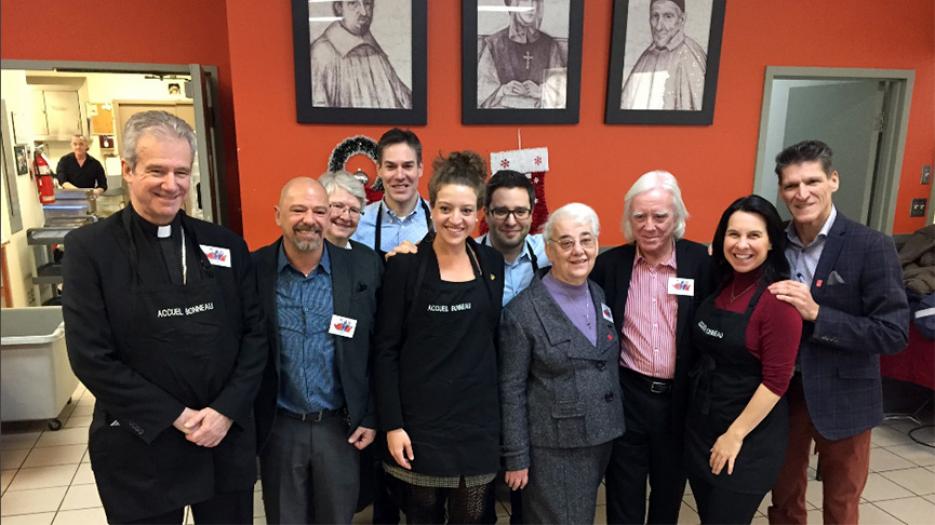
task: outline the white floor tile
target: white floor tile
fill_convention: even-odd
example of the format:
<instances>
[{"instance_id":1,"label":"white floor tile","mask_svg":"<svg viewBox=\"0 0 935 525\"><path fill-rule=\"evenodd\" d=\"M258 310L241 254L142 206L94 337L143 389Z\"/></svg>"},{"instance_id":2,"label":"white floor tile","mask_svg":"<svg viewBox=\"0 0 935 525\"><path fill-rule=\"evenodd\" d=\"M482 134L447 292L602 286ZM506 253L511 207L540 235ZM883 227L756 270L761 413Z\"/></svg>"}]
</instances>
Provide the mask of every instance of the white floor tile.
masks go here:
<instances>
[{"instance_id":1,"label":"white floor tile","mask_svg":"<svg viewBox=\"0 0 935 525\"><path fill-rule=\"evenodd\" d=\"M93 413L93 405L76 405L74 409L70 415L71 417L78 416L91 416Z\"/></svg>"},{"instance_id":2,"label":"white floor tile","mask_svg":"<svg viewBox=\"0 0 935 525\"><path fill-rule=\"evenodd\" d=\"M881 474L888 479L908 489L917 495L922 495L935 494L935 474L924 468L918 467L918 468L894 471L889 471Z\"/></svg>"},{"instance_id":3,"label":"white floor tile","mask_svg":"<svg viewBox=\"0 0 935 525\"><path fill-rule=\"evenodd\" d=\"M31 449L39 437L42 432L24 432L22 433L11 433L0 435L0 451L24 449Z\"/></svg>"},{"instance_id":4,"label":"white floor tile","mask_svg":"<svg viewBox=\"0 0 935 525\"><path fill-rule=\"evenodd\" d=\"M372 522L372 513L373 509L372 505L369 505L362 510L354 515L352 519L352 525L370 525ZM256 516L253 523L257 523L256 521L257 517ZM505 522L509 522L508 518ZM265 520L265 516L263 519Z\"/></svg>"},{"instance_id":5,"label":"white floor tile","mask_svg":"<svg viewBox=\"0 0 935 525\"><path fill-rule=\"evenodd\" d=\"M35 446L36 448L44 447L78 444L86 444L88 441L88 430L84 428L64 428L57 431L48 431L43 433L38 440Z\"/></svg>"},{"instance_id":6,"label":"white floor tile","mask_svg":"<svg viewBox=\"0 0 935 525\"><path fill-rule=\"evenodd\" d=\"M875 445L885 447L912 443L906 432L886 426L879 426L872 429L871 442Z\"/></svg>"},{"instance_id":7,"label":"white floor tile","mask_svg":"<svg viewBox=\"0 0 935 525\"><path fill-rule=\"evenodd\" d=\"M0 499L0 515L4 516L23 514L32 514L57 511L68 487L54 487L24 491L8 492Z\"/></svg>"},{"instance_id":8,"label":"white floor tile","mask_svg":"<svg viewBox=\"0 0 935 525\"><path fill-rule=\"evenodd\" d=\"M683 502L679 511L678 524L696 525L700 522L700 518L696 511L687 505Z\"/></svg>"},{"instance_id":9,"label":"white floor tile","mask_svg":"<svg viewBox=\"0 0 935 525\"><path fill-rule=\"evenodd\" d=\"M807 481L806 494L807 509L818 509L822 508L823 494L823 483L815 480L811 480Z\"/></svg>"},{"instance_id":10,"label":"white floor tile","mask_svg":"<svg viewBox=\"0 0 935 525\"><path fill-rule=\"evenodd\" d=\"M871 503L864 503L859 506L859 522L863 525L902 525L903 522Z\"/></svg>"},{"instance_id":11,"label":"white floor tile","mask_svg":"<svg viewBox=\"0 0 935 525\"><path fill-rule=\"evenodd\" d=\"M4 470L15 469L20 467L29 453L29 449L15 449L13 450L6 450L0 451L0 469Z\"/></svg>"},{"instance_id":12,"label":"white floor tile","mask_svg":"<svg viewBox=\"0 0 935 525\"><path fill-rule=\"evenodd\" d=\"M84 429L87 434L87 430L90 425L92 420L92 416L72 416L65 422L64 427L65 429L74 428L80 428Z\"/></svg>"},{"instance_id":13,"label":"white floor tile","mask_svg":"<svg viewBox=\"0 0 935 525\"><path fill-rule=\"evenodd\" d=\"M10 516L4 516L2 521L3 525L50 525L55 515L55 512L45 512L47 513L30 514Z\"/></svg>"},{"instance_id":14,"label":"white floor tile","mask_svg":"<svg viewBox=\"0 0 935 525\"><path fill-rule=\"evenodd\" d=\"M103 508L89 508L91 509L69 510L59 511L51 525L107 525L106 515Z\"/></svg>"},{"instance_id":15,"label":"white floor tile","mask_svg":"<svg viewBox=\"0 0 935 525\"><path fill-rule=\"evenodd\" d=\"M597 505L595 509L595 513L593 521L593 525L607 525L606 510L606 505ZM509 522L509 519L505 519L504 522Z\"/></svg>"},{"instance_id":16,"label":"white floor tile","mask_svg":"<svg viewBox=\"0 0 935 525\"><path fill-rule=\"evenodd\" d=\"M822 510L818 509L813 510L809 510L807 513L807 523L812 523L816 524L818 523L822 523L823 517Z\"/></svg>"},{"instance_id":17,"label":"white floor tile","mask_svg":"<svg viewBox=\"0 0 935 525\"><path fill-rule=\"evenodd\" d=\"M887 448L876 448L871 450L870 463L870 470L873 472L879 472L909 468L916 466L914 463L896 454Z\"/></svg>"},{"instance_id":18,"label":"white floor tile","mask_svg":"<svg viewBox=\"0 0 935 525\"><path fill-rule=\"evenodd\" d=\"M265 516L265 509L263 505L262 494L261 492L256 492L256 490L253 494L253 516Z\"/></svg>"},{"instance_id":19,"label":"white floor tile","mask_svg":"<svg viewBox=\"0 0 935 525\"><path fill-rule=\"evenodd\" d=\"M72 485L68 491L61 506L61 510L70 510L102 507L102 505L96 485Z\"/></svg>"},{"instance_id":20,"label":"white floor tile","mask_svg":"<svg viewBox=\"0 0 935 525\"><path fill-rule=\"evenodd\" d=\"M70 445L54 446L39 448L34 448L30 453L23 464L23 468L79 463L86 449L86 445L81 444Z\"/></svg>"},{"instance_id":21,"label":"white floor tile","mask_svg":"<svg viewBox=\"0 0 935 525\"><path fill-rule=\"evenodd\" d=\"M867 483L861 496L869 502L873 502L903 498L914 495L912 492L886 478L881 473L871 473L868 477Z\"/></svg>"},{"instance_id":22,"label":"white floor tile","mask_svg":"<svg viewBox=\"0 0 935 525\"><path fill-rule=\"evenodd\" d=\"M915 497L911 498L879 502L874 504L908 525L931 525L935 511L935 504L921 497Z\"/></svg>"},{"instance_id":23,"label":"white floor tile","mask_svg":"<svg viewBox=\"0 0 935 525\"><path fill-rule=\"evenodd\" d=\"M95 484L95 478L93 472L89 463L81 463L78 467L77 471L71 484L73 485Z\"/></svg>"},{"instance_id":24,"label":"white floor tile","mask_svg":"<svg viewBox=\"0 0 935 525\"><path fill-rule=\"evenodd\" d=\"M253 521L254 525L266 525L266 518L264 517L254 517Z\"/></svg>"},{"instance_id":25,"label":"white floor tile","mask_svg":"<svg viewBox=\"0 0 935 525\"><path fill-rule=\"evenodd\" d=\"M927 495L929 496L925 496L925 499L933 503L935 503L935 495Z\"/></svg>"},{"instance_id":26,"label":"white floor tile","mask_svg":"<svg viewBox=\"0 0 935 525\"><path fill-rule=\"evenodd\" d=\"M935 449L914 443L910 445L901 445L889 447L886 449L912 462L917 465L924 466L931 466L935 465Z\"/></svg>"},{"instance_id":27,"label":"white floor tile","mask_svg":"<svg viewBox=\"0 0 935 525\"><path fill-rule=\"evenodd\" d=\"M52 487L69 486L77 468L77 464L71 465L62 465L32 468L23 468L19 470L9 487L9 491L27 490Z\"/></svg>"},{"instance_id":28,"label":"white floor tile","mask_svg":"<svg viewBox=\"0 0 935 525\"><path fill-rule=\"evenodd\" d=\"M17 471L13 469L8 470L0 470L0 493L4 492L7 488L12 480Z\"/></svg>"}]
</instances>

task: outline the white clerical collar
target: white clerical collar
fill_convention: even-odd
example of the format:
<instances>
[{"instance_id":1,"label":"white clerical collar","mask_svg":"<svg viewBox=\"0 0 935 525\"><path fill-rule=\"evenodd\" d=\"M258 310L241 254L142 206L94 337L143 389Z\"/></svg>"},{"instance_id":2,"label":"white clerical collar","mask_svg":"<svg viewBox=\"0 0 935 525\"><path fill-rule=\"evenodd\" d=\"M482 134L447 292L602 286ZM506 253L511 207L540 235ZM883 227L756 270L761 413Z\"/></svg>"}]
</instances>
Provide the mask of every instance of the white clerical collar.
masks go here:
<instances>
[{"instance_id":1,"label":"white clerical collar","mask_svg":"<svg viewBox=\"0 0 935 525\"><path fill-rule=\"evenodd\" d=\"M171 223L170 225L158 226L157 229L157 238L167 238L171 236Z\"/></svg>"},{"instance_id":2,"label":"white clerical collar","mask_svg":"<svg viewBox=\"0 0 935 525\"><path fill-rule=\"evenodd\" d=\"M358 36L351 33L338 22L334 22L325 30L325 36L342 57L345 57L354 49L362 45L370 46L379 52L383 52L369 31L364 36Z\"/></svg>"}]
</instances>

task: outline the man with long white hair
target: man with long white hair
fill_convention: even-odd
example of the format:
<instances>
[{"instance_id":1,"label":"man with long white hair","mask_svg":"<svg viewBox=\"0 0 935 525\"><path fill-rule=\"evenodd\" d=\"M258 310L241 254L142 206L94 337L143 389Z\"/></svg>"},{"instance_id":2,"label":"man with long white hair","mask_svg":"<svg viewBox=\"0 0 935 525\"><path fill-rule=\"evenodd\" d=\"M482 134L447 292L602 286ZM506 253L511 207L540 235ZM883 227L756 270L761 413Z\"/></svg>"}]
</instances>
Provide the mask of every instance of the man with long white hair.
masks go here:
<instances>
[{"instance_id":1,"label":"man with long white hair","mask_svg":"<svg viewBox=\"0 0 935 525\"><path fill-rule=\"evenodd\" d=\"M626 428L623 436L615 440L610 464L606 473L607 523L677 523L686 478L682 465L682 439L688 390L688 371L692 363L689 323L695 309L711 290L708 252L704 245L683 239L687 214L675 176L665 171L652 171L640 176L625 196L623 230L630 243L611 249L599 256L591 278L604 289L620 338L620 373ZM648 517L646 513L646 478L651 486Z\"/></svg>"}]
</instances>

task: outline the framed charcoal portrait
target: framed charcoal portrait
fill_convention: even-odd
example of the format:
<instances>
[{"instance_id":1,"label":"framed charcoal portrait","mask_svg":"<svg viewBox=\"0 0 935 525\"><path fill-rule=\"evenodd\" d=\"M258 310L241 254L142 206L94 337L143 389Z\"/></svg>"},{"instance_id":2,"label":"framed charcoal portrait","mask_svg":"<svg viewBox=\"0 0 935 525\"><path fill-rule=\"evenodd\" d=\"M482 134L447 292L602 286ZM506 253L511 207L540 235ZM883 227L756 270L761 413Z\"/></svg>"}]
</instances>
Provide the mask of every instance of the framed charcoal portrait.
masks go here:
<instances>
[{"instance_id":1,"label":"framed charcoal portrait","mask_svg":"<svg viewBox=\"0 0 935 525\"><path fill-rule=\"evenodd\" d=\"M577 123L579 118L583 8L584 0L462 0L462 124L495 124L540 123L546 124Z\"/></svg>"},{"instance_id":2,"label":"framed charcoal portrait","mask_svg":"<svg viewBox=\"0 0 935 525\"><path fill-rule=\"evenodd\" d=\"M726 0L614 0L613 25L610 56L605 122L609 124L660 124L711 125L713 118Z\"/></svg>"},{"instance_id":3,"label":"framed charcoal portrait","mask_svg":"<svg viewBox=\"0 0 935 525\"><path fill-rule=\"evenodd\" d=\"M304 123L393 124L426 124L426 0L292 0L297 122Z\"/></svg>"}]
</instances>

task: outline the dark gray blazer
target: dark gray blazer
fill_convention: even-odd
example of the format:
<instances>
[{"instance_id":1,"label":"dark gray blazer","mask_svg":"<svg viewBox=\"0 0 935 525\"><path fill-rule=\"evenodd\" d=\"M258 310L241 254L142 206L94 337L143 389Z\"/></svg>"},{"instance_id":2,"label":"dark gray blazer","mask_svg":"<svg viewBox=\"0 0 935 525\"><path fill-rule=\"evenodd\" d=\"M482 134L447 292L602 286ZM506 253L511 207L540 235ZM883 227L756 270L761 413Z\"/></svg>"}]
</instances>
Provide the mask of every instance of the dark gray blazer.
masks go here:
<instances>
[{"instance_id":1,"label":"dark gray blazer","mask_svg":"<svg viewBox=\"0 0 935 525\"><path fill-rule=\"evenodd\" d=\"M503 455L507 470L520 470L529 467L529 447L574 448L592 446L608 442L621 435L625 429L617 366L619 343L614 324L601 316L604 294L600 287L589 281L597 322L597 349L593 346L568 319L538 277L529 286L508 304L502 315L499 333L499 379L502 411Z\"/></svg>"},{"instance_id":2,"label":"dark gray blazer","mask_svg":"<svg viewBox=\"0 0 935 525\"><path fill-rule=\"evenodd\" d=\"M375 410L370 385L370 354L377 304L376 299L382 276L382 262L377 254L364 245L351 240L353 248L349 250L338 248L325 240L325 246L331 259L334 314L358 320L353 338L332 336L335 344L335 361L345 398L350 432L359 427L376 428ZM256 267L259 292L267 321L267 336L269 343L269 355L260 390L255 402L258 449L263 447L275 421L279 383L279 333L276 306L277 264L282 238L252 254Z\"/></svg>"}]
</instances>

